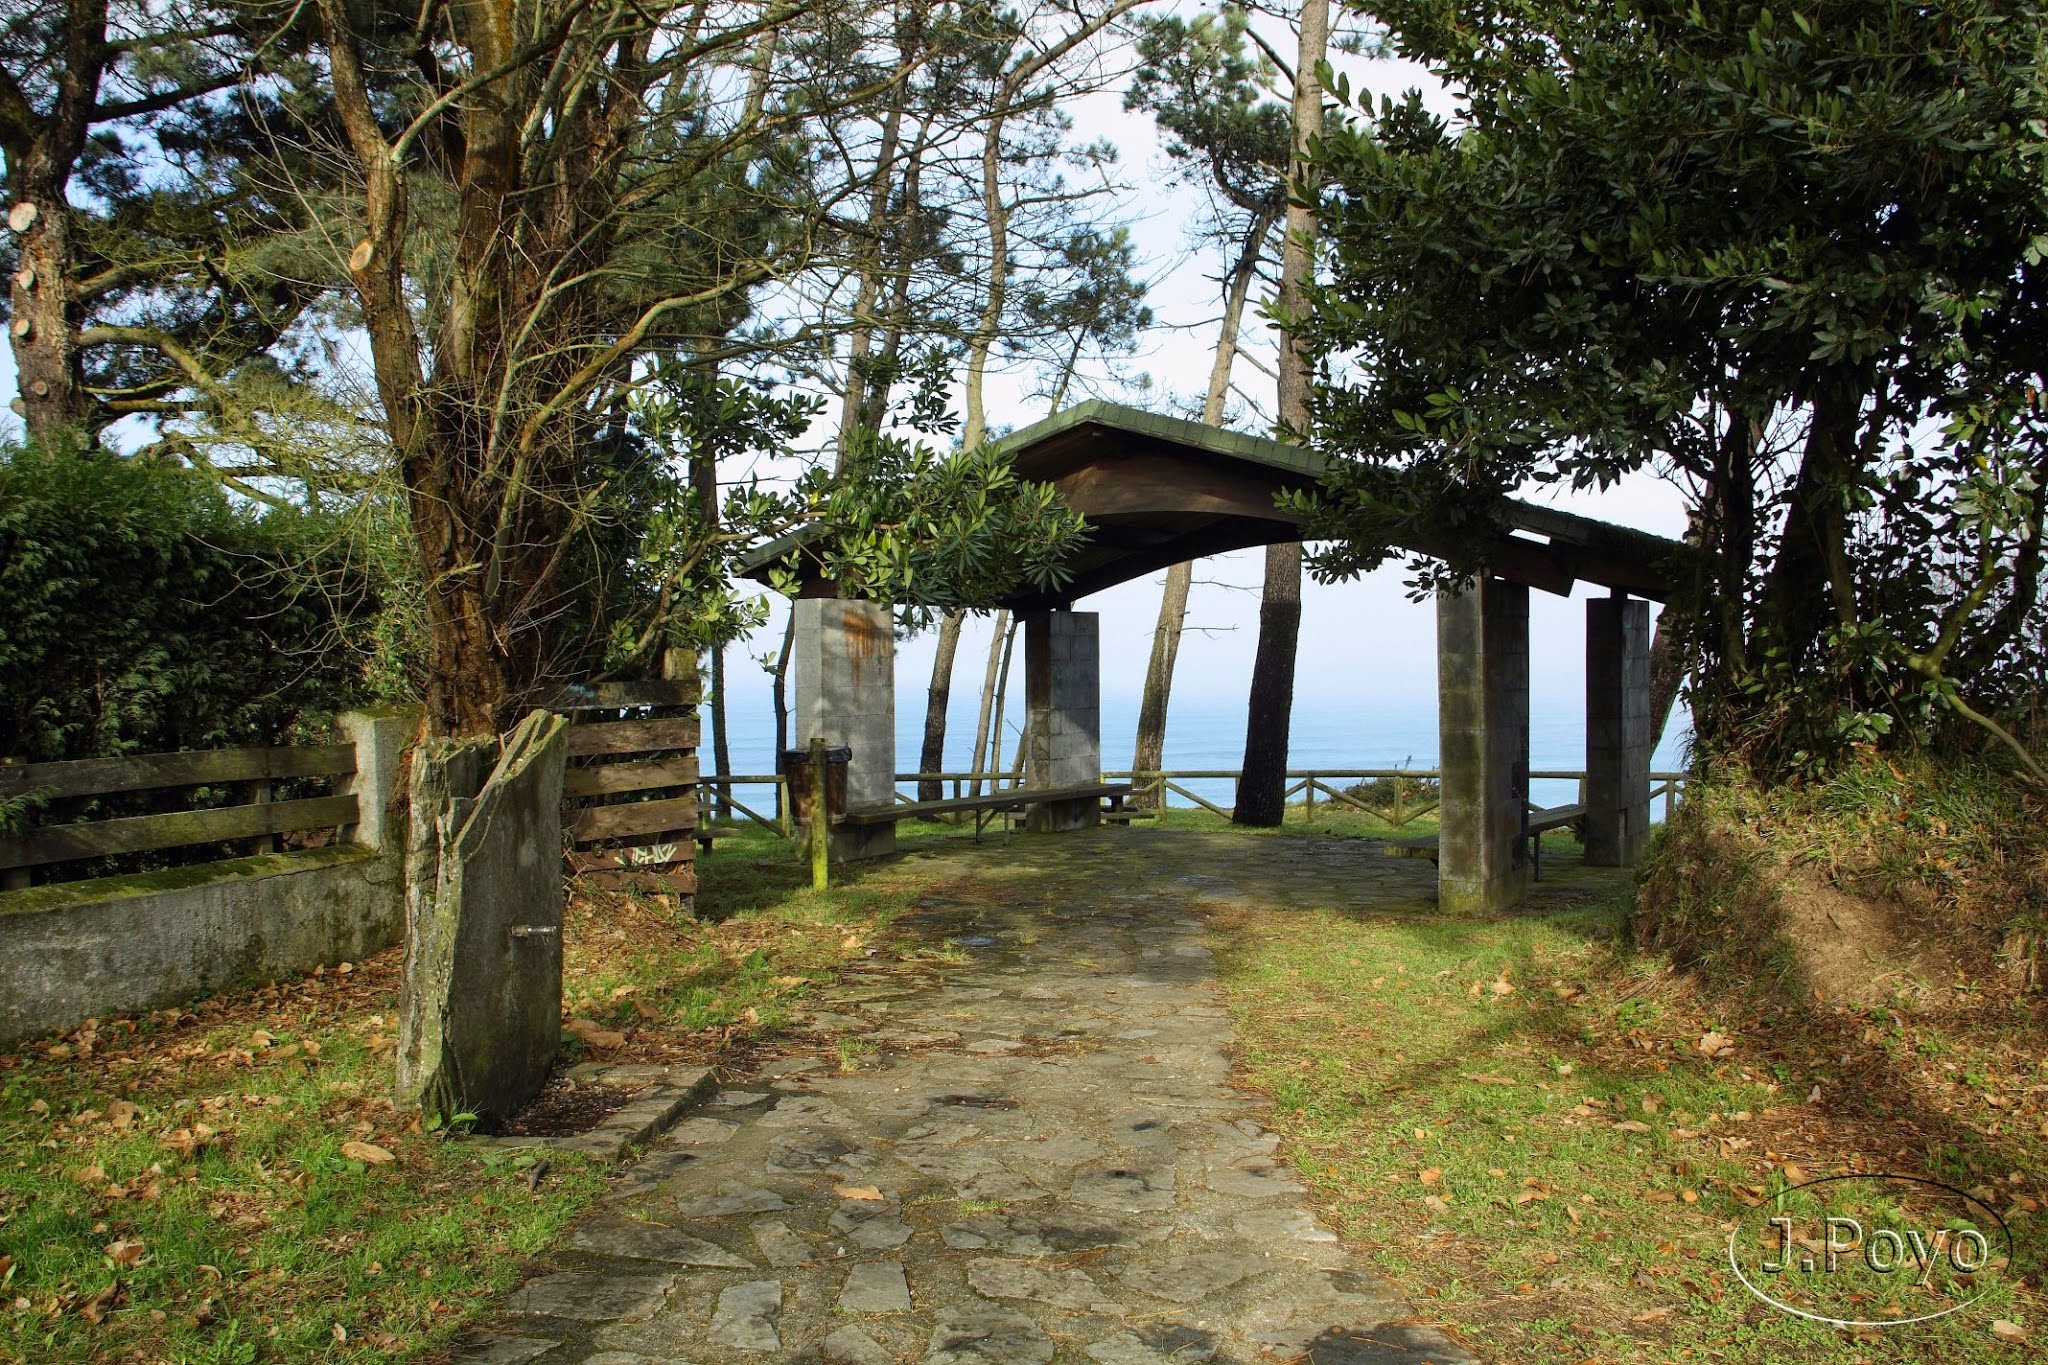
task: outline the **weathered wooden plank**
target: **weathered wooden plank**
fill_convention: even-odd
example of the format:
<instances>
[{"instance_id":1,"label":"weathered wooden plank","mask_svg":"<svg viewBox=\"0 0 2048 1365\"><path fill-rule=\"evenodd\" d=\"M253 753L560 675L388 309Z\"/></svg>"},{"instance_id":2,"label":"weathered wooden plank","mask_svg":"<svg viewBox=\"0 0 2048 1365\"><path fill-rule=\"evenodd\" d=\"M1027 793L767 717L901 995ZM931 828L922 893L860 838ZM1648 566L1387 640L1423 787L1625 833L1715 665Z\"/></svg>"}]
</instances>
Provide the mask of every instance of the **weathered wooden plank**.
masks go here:
<instances>
[{"instance_id":1,"label":"weathered wooden plank","mask_svg":"<svg viewBox=\"0 0 2048 1365\"><path fill-rule=\"evenodd\" d=\"M1549 808L1530 809L1528 829L1532 833L1538 833L1566 826L1584 818L1587 808L1583 805L1569 805Z\"/></svg>"},{"instance_id":2,"label":"weathered wooden plank","mask_svg":"<svg viewBox=\"0 0 2048 1365\"><path fill-rule=\"evenodd\" d=\"M192 751L61 762L21 764L0 763L0 798L15 796L31 790L45 790L53 797L72 797L205 784L305 776L342 775L355 772L355 748L350 744L322 746L264 747Z\"/></svg>"},{"instance_id":3,"label":"weathered wooden plank","mask_svg":"<svg viewBox=\"0 0 2048 1365\"><path fill-rule=\"evenodd\" d=\"M356 823L359 809L354 794L130 817L36 829L16 838L0 839L0 867L36 866L63 861L221 841Z\"/></svg>"},{"instance_id":4,"label":"weathered wooden plank","mask_svg":"<svg viewBox=\"0 0 2048 1365\"><path fill-rule=\"evenodd\" d=\"M693 785L699 781L699 759L689 756L570 767L564 773L564 794L574 798Z\"/></svg>"},{"instance_id":5,"label":"weathered wooden plank","mask_svg":"<svg viewBox=\"0 0 2048 1365\"><path fill-rule=\"evenodd\" d=\"M701 699L701 686L697 679L618 681L567 685L559 689L543 703L547 709L569 713L588 710L616 710L642 706L685 706L698 704Z\"/></svg>"},{"instance_id":6,"label":"weathered wooden plank","mask_svg":"<svg viewBox=\"0 0 2048 1365\"><path fill-rule=\"evenodd\" d=\"M693 717L579 724L571 727L568 738L569 753L572 757L656 751L694 750L699 742L699 721Z\"/></svg>"},{"instance_id":7,"label":"weathered wooden plank","mask_svg":"<svg viewBox=\"0 0 2048 1365\"><path fill-rule=\"evenodd\" d=\"M574 840L579 843L636 835L657 834L693 830L698 822L698 800L694 794L688 796L640 802L586 807L574 813L569 825Z\"/></svg>"},{"instance_id":8,"label":"weathered wooden plank","mask_svg":"<svg viewBox=\"0 0 2048 1365\"><path fill-rule=\"evenodd\" d=\"M1134 789L1128 784L1082 784L1055 788L1015 787L978 797L948 798L932 801L848 809L841 818L843 823L856 826L889 823L930 815L979 811L1019 810L1032 805L1055 801L1065 801L1128 795Z\"/></svg>"},{"instance_id":9,"label":"weathered wooden plank","mask_svg":"<svg viewBox=\"0 0 2048 1365\"><path fill-rule=\"evenodd\" d=\"M574 851L567 856L567 866L571 872L580 875L597 871L648 869L690 864L698 853L694 838L685 837L640 846Z\"/></svg>"}]
</instances>

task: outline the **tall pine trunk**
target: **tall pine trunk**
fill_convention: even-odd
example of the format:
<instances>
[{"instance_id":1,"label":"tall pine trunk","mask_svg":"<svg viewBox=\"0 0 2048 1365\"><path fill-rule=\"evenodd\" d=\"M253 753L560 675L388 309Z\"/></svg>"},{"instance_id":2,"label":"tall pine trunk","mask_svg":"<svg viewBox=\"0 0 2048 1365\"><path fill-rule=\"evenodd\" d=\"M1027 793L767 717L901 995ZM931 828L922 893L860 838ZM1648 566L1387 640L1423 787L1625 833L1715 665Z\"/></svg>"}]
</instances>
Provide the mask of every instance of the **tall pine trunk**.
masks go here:
<instances>
[{"instance_id":1,"label":"tall pine trunk","mask_svg":"<svg viewBox=\"0 0 2048 1365\"><path fill-rule=\"evenodd\" d=\"M1249 696L1246 745L1233 814L1234 824L1263 827L1279 826L1284 814L1288 744L1301 608L1302 547L1298 541L1267 546L1259 636ZM1277 311L1284 319L1302 311L1316 223L1306 161L1310 140L1321 132L1322 90L1316 73L1327 48L1329 0L1303 0L1293 102L1294 172L1287 211ZM1278 372L1278 404L1281 426L1298 438L1307 431L1311 360L1292 333L1282 328Z\"/></svg>"},{"instance_id":2,"label":"tall pine trunk","mask_svg":"<svg viewBox=\"0 0 2048 1365\"><path fill-rule=\"evenodd\" d=\"M944 770L944 748L952 675L965 616L963 612L953 611L946 614L941 621L928 696L920 768L920 773L938 773ZM922 801L942 799L944 785L936 778L919 781L917 798Z\"/></svg>"},{"instance_id":3,"label":"tall pine trunk","mask_svg":"<svg viewBox=\"0 0 2048 1365\"><path fill-rule=\"evenodd\" d=\"M998 610L994 618L986 673L982 689L975 744L970 764L970 772L977 774L987 771L983 765L989 738L990 718L999 672L1002 665L1002 651L1009 615L1008 610ZM970 779L970 795L979 795L982 787L981 777Z\"/></svg>"},{"instance_id":4,"label":"tall pine trunk","mask_svg":"<svg viewBox=\"0 0 2048 1365\"><path fill-rule=\"evenodd\" d=\"M1143 693L1134 748L1133 773L1163 770L1165 736L1173 678L1190 595L1193 567L1190 561L1170 566L1163 591ZM1264 213L1254 217L1230 277L1202 420L1211 427L1221 427L1235 357L1242 316L1273 219ZM1140 786L1133 803L1145 809L1164 804L1161 793Z\"/></svg>"}]
</instances>

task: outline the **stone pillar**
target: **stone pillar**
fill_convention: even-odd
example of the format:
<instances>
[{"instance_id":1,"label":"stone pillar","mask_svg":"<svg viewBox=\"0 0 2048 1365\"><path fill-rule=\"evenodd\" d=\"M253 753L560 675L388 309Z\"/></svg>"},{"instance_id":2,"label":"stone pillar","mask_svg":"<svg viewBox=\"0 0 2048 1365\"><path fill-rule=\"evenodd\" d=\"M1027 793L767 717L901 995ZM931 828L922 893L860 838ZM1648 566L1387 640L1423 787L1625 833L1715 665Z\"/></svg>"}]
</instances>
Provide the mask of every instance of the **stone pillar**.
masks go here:
<instances>
[{"instance_id":1,"label":"stone pillar","mask_svg":"<svg viewBox=\"0 0 2048 1365\"><path fill-rule=\"evenodd\" d=\"M1513 906L1527 893L1531 872L1523 831L1528 787L1529 718L1528 587L1488 578L1465 593L1438 595L1439 710L1441 790L1439 849L1439 906L1449 913L1486 913Z\"/></svg>"},{"instance_id":2,"label":"stone pillar","mask_svg":"<svg viewBox=\"0 0 2048 1365\"><path fill-rule=\"evenodd\" d=\"M1027 787L1059 787L1101 783L1100 737L1099 615L1091 612L1041 611L1025 617L1027 720ZM1099 823L1099 798L1043 804L1032 807L1026 826L1035 831L1067 830Z\"/></svg>"},{"instance_id":3,"label":"stone pillar","mask_svg":"<svg viewBox=\"0 0 2048 1365\"><path fill-rule=\"evenodd\" d=\"M398 1101L444 1119L471 1112L489 1129L509 1118L544 1087L559 1046L562 1003L562 791L569 727L561 716L536 710L505 736L424 741L413 754L407 863L405 955L395 1079Z\"/></svg>"},{"instance_id":4,"label":"stone pillar","mask_svg":"<svg viewBox=\"0 0 2048 1365\"><path fill-rule=\"evenodd\" d=\"M403 832L391 811L405 749L419 729L419 708L393 707L344 713L336 721L338 740L355 746L355 773L336 782L337 794L355 794L358 799L358 823L339 832L340 839L396 856L403 851Z\"/></svg>"},{"instance_id":5,"label":"stone pillar","mask_svg":"<svg viewBox=\"0 0 2048 1365\"><path fill-rule=\"evenodd\" d=\"M1655 738L1650 732L1649 664L1651 624L1648 602L1615 598L1588 600L1586 634L1586 769L1585 862L1590 865L1626 867L1635 865L1645 850L1650 828L1650 767Z\"/></svg>"},{"instance_id":6,"label":"stone pillar","mask_svg":"<svg viewBox=\"0 0 2048 1365\"><path fill-rule=\"evenodd\" d=\"M812 737L822 737L829 746L846 746L852 751L846 779L848 807L887 807L894 803L895 737L894 619L889 605L853 600L802 597L793 603L796 621L792 663L795 673L791 741L794 748L806 747ZM896 848L895 825L835 828L830 853L834 861L858 860L892 854Z\"/></svg>"}]
</instances>

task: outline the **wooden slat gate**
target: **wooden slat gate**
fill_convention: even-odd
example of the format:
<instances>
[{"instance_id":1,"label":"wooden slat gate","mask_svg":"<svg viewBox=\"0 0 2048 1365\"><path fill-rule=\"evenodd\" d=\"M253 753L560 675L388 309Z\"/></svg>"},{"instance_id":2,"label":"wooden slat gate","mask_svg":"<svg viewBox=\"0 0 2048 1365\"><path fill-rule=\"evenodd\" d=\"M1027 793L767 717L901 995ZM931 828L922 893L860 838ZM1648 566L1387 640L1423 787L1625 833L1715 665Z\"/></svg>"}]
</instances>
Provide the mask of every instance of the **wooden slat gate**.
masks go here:
<instances>
[{"instance_id":1,"label":"wooden slat gate","mask_svg":"<svg viewBox=\"0 0 2048 1365\"><path fill-rule=\"evenodd\" d=\"M570 717L569 764L564 780L569 871L597 884L693 895L695 891L699 722L695 713L700 691L694 679L589 684L562 689L549 705Z\"/></svg>"}]
</instances>

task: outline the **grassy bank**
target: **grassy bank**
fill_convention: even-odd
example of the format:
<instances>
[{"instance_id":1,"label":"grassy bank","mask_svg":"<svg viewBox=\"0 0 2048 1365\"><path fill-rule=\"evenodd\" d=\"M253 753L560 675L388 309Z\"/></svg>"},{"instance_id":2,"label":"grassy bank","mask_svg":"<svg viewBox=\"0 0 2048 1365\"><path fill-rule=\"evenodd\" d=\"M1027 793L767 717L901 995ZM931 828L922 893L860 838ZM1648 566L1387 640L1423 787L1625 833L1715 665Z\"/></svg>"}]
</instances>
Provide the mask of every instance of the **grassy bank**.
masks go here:
<instances>
[{"instance_id":1,"label":"grassy bank","mask_svg":"<svg viewBox=\"0 0 2048 1365\"><path fill-rule=\"evenodd\" d=\"M1335 1229L1367 1250L1420 1306L1494 1360L1824 1362L2036 1359L2048 1322L2031 1280L2048 1246L2037 1217L2048 1145L2042 1134L2043 1030L2030 1013L2009 1011L1996 1031L1842 1018L1716 988L1628 945L1626 892L1552 890L1524 914L1459 921L1324 911L1281 915L1235 912L1221 920L1220 964L1244 1044L1244 1076L1276 1099L1276 1123ZM1730 1276L1725 1250L1735 1223L1786 1186L1853 1168L1929 1174L1992 1199L2011 1221L2027 1286L1935 1323L1850 1333L1767 1310ZM2031 1343L1993 1335L1998 1319L2028 1333Z\"/></svg>"},{"instance_id":2,"label":"grassy bank","mask_svg":"<svg viewBox=\"0 0 2048 1365\"><path fill-rule=\"evenodd\" d=\"M557 1156L536 1183L534 1163L455 1136L424 1132L390 1104L399 972L396 952L336 972L136 1018L106 1020L0 1058L0 1359L18 1365L127 1360L203 1365L266 1361L370 1362L409 1358L446 1341L602 1190L606 1172ZM861 953L910 896L912 881L882 873L815 896L786 845L740 841L711 855L697 922L660 898L579 894L568 909L565 986L569 1016L599 1022L602 1047L565 1037L566 1059L713 1061L782 1019L809 987Z\"/></svg>"}]
</instances>

